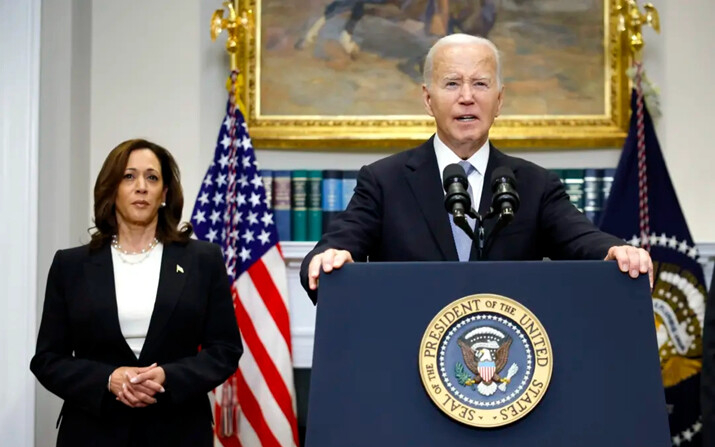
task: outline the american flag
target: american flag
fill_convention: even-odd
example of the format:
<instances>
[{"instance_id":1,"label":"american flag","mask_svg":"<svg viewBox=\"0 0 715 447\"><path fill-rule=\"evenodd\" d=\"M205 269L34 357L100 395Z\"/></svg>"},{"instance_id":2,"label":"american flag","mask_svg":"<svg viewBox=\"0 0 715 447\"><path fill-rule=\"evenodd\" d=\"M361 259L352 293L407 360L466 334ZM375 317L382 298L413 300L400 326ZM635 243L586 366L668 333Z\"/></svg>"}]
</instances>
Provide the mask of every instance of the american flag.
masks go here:
<instances>
[{"instance_id":1,"label":"american flag","mask_svg":"<svg viewBox=\"0 0 715 447\"><path fill-rule=\"evenodd\" d=\"M221 245L231 286L235 312L244 345L244 351L235 374L215 391L215 439L218 446L289 446L298 445L287 288L285 264L280 248L274 218L258 168L255 155L243 115L234 102L235 89L231 88L226 115L219 132L214 158L202 183L191 219L197 238ZM236 73L232 73L232 86L236 84Z\"/></svg>"}]
</instances>

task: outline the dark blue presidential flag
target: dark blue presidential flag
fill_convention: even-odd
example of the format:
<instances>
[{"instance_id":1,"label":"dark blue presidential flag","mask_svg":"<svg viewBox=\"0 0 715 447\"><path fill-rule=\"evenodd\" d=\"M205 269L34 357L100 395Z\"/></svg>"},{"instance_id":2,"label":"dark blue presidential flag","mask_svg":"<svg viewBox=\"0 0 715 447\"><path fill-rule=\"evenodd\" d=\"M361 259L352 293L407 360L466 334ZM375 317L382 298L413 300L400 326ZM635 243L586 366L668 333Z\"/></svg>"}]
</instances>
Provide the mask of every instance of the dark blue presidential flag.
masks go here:
<instances>
[{"instance_id":1,"label":"dark blue presidential flag","mask_svg":"<svg viewBox=\"0 0 715 447\"><path fill-rule=\"evenodd\" d=\"M622 238L632 245L649 250L654 263L654 285L652 296L658 345L673 446L700 446L702 426L699 401L700 372L702 367L702 339L706 291L702 266L698 263L699 254L689 231L666 167L650 116L643 104L643 97L634 92L631 103L632 111L629 131L600 224L602 230Z\"/></svg>"}]
</instances>

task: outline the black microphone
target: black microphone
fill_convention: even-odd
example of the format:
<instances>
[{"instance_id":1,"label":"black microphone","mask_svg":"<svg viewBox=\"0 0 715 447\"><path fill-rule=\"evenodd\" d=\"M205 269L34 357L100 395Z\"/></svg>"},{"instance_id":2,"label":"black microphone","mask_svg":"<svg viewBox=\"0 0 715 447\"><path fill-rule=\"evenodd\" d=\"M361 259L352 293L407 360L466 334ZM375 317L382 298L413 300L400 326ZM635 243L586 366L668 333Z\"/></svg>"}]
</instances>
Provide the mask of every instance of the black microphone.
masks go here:
<instances>
[{"instance_id":1,"label":"black microphone","mask_svg":"<svg viewBox=\"0 0 715 447\"><path fill-rule=\"evenodd\" d=\"M446 193L445 200L445 208L449 213L454 215L455 219L464 217L471 209L471 199L468 190L468 181L464 169L458 164L451 164L446 166L443 172L443 186Z\"/></svg>"},{"instance_id":2,"label":"black microphone","mask_svg":"<svg viewBox=\"0 0 715 447\"><path fill-rule=\"evenodd\" d=\"M499 215L499 220L503 220L505 224L509 223L514 217L519 208L520 203L520 199L516 189L516 180L513 172L510 168L501 166L495 169L492 175L491 182L492 194L492 207Z\"/></svg>"}]
</instances>

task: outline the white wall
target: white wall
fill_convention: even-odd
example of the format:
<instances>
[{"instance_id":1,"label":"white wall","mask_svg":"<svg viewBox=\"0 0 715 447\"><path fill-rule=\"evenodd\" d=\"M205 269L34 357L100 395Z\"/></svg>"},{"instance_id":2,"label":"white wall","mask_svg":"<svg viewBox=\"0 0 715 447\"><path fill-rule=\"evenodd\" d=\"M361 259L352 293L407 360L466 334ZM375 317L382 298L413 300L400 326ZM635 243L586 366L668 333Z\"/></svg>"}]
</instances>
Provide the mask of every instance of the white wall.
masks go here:
<instances>
[{"instance_id":1,"label":"white wall","mask_svg":"<svg viewBox=\"0 0 715 447\"><path fill-rule=\"evenodd\" d=\"M141 136L170 148L181 168L185 193L184 219L188 218L202 178L211 159L226 100L224 84L229 64L223 50L225 35L213 44L209 37L209 20L213 10L221 7L221 1L171 0L45 0L42 4L43 21L40 135L40 237L38 241L38 291L42 294L53 251L87 240L93 183L100 166L109 150L125 139ZM715 177L708 172L715 166L715 151L709 151L709 131L715 94L707 77L713 70L715 31L708 23L715 18L715 3L710 0L691 0L686 7L675 0L658 0L664 34L646 33L645 64L649 74L661 87L664 116L657 126L668 166L696 242L715 242L715 210L710 199L700 199L715 192ZM263 168L309 167L355 169L384 155L375 152L332 154L324 152L260 150L257 155ZM616 166L620 147L606 150L534 151L517 154L550 168L578 166ZM56 401L42 389L38 393L37 446L54 445Z\"/></svg>"},{"instance_id":2,"label":"white wall","mask_svg":"<svg viewBox=\"0 0 715 447\"><path fill-rule=\"evenodd\" d=\"M128 0L119 2L111 0L94 0L92 4L91 96L90 169L87 175L94 178L109 151L122 141L130 138L143 137L170 149L182 170L182 182L186 191L187 202L195 200L208 158L202 154L200 140L201 131L200 102L202 89L201 72L200 32L206 32L208 20L200 16L201 2L191 0L163 1Z\"/></svg>"},{"instance_id":3,"label":"white wall","mask_svg":"<svg viewBox=\"0 0 715 447\"><path fill-rule=\"evenodd\" d=\"M661 98L664 115L658 126L658 135L668 167L692 234L696 241L715 241L715 202L710 198L715 192L715 152L713 143L713 124L715 120L715 91L712 74L715 70L715 33L712 24L715 19L715 3L711 0L692 0L685 2L673 0L655 2L660 11L662 35L649 32L646 36L651 47L646 47L646 68L655 82L660 85L662 94Z\"/></svg>"},{"instance_id":4,"label":"white wall","mask_svg":"<svg viewBox=\"0 0 715 447\"><path fill-rule=\"evenodd\" d=\"M35 389L34 379L27 369L34 349L36 311L35 307L37 259L38 126L40 43L40 1L36 0L20 2L0 0L0 214L5 225L0 235L0 359L0 445L24 447L34 445Z\"/></svg>"},{"instance_id":5,"label":"white wall","mask_svg":"<svg viewBox=\"0 0 715 447\"><path fill-rule=\"evenodd\" d=\"M91 11L91 0L49 0L42 3L42 32L40 86L39 178L37 300L37 318L41 316L47 273L56 250L86 243L89 239L88 233L92 177L89 173L90 87ZM56 436L55 425L62 401L37 383L36 388L37 398L35 438L37 446L54 446Z\"/></svg>"}]
</instances>

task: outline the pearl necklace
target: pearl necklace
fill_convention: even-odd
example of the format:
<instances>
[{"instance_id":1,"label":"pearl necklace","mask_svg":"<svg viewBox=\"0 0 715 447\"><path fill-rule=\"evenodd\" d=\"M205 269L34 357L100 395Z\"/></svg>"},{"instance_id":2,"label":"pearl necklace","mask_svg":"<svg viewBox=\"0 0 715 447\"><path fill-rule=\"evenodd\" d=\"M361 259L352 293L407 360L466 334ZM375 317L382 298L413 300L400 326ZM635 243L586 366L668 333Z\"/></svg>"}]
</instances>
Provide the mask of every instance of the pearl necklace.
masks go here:
<instances>
[{"instance_id":1,"label":"pearl necklace","mask_svg":"<svg viewBox=\"0 0 715 447\"><path fill-rule=\"evenodd\" d=\"M111 245L117 252L121 261L127 264L139 264L149 257L150 253L159 243L158 239L155 236L147 247L137 252L131 252L123 249L119 243L117 235L113 235ZM138 257L137 255L143 255ZM127 257L131 256L131 258Z\"/></svg>"}]
</instances>

